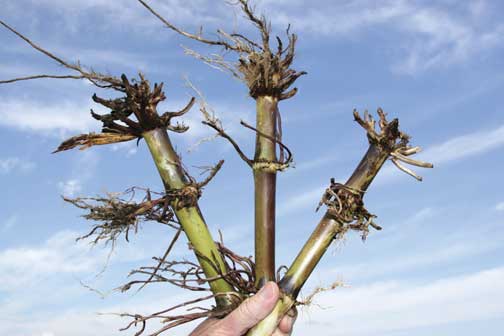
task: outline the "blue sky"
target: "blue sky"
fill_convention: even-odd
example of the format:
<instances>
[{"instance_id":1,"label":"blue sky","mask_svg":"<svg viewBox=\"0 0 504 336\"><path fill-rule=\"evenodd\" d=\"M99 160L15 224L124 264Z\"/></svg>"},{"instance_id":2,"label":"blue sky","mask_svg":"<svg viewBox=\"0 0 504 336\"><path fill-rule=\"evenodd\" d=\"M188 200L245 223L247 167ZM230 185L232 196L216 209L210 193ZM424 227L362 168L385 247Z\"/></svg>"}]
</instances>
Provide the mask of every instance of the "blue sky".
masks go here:
<instances>
[{"instance_id":1,"label":"blue sky","mask_svg":"<svg viewBox=\"0 0 504 336\"><path fill-rule=\"evenodd\" d=\"M262 0L257 7L271 18L274 30L281 33L288 22L299 36L298 54L294 67L309 73L298 81L299 95L281 105L285 141L294 152L297 167L279 176L278 211L278 264L289 264L321 216L313 210L330 177L346 179L368 146L364 134L352 120L351 109L375 111L378 106L401 121L402 130L413 135L413 143L425 149L418 157L435 163L435 170L420 172L425 181L419 184L387 163L365 200L370 211L376 213L384 231L372 234L364 244L356 234L330 248L305 290L341 280L345 286L319 296L311 307L303 309L294 334L349 335L497 335L504 329L504 201L502 177L504 146L504 37L503 4L499 1L365 1L338 1ZM121 241L107 263L108 250L73 241L89 227L78 211L62 201L60 195L76 196L121 191L134 185L160 190L160 180L143 143L137 148L134 143L53 155L49 153L66 137L100 128L89 116L90 107L102 111L89 99L96 89L83 81L41 80L0 86L0 178L3 196L0 211L0 333L13 336L116 335L126 320L105 313L154 311L187 297L187 293L167 286L154 286L136 294L111 291L127 281L126 274L134 267L151 263L150 257L162 254L173 232L147 222L129 244ZM250 154L253 150L253 134L236 126L240 119L254 122L254 104L243 84L183 54L181 43L205 53L213 51L180 38L164 28L135 1L2 0L0 17L40 44L69 61L80 61L102 72L134 74L141 69L153 81L165 81L167 111L183 107L192 93L183 82L186 75L204 94L226 126ZM200 204L213 233L221 229L228 244L242 254L252 254L253 196L251 173L224 141L217 140L194 147L198 140L212 133L199 124L201 117L196 107L185 119L192 131L172 137L188 166L203 166L226 158L225 167L205 192ZM202 23L210 33L219 27L252 31L222 2L166 0L153 3L166 18L193 31ZM6 30L0 30L0 79L43 73L65 73L61 68L33 50ZM179 243L174 256L186 256L185 243ZM83 287L81 282L105 293L105 299ZM173 333L184 335L190 326Z\"/></svg>"}]
</instances>

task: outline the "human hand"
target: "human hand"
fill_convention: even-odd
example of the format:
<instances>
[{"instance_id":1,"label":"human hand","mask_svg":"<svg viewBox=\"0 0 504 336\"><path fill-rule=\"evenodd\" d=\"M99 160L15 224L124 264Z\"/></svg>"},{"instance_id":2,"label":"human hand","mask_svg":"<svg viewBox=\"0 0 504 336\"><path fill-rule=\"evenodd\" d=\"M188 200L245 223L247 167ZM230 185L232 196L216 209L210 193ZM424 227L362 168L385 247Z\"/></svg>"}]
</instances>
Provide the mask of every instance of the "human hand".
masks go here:
<instances>
[{"instance_id":1,"label":"human hand","mask_svg":"<svg viewBox=\"0 0 504 336\"><path fill-rule=\"evenodd\" d=\"M277 284L273 282L268 282L257 294L247 299L242 304L223 319L207 319L196 328L189 336L238 336L245 335L249 329L253 327L270 314L279 298L280 294ZM297 316L295 309L282 319L272 336L288 336L291 334L293 325Z\"/></svg>"}]
</instances>

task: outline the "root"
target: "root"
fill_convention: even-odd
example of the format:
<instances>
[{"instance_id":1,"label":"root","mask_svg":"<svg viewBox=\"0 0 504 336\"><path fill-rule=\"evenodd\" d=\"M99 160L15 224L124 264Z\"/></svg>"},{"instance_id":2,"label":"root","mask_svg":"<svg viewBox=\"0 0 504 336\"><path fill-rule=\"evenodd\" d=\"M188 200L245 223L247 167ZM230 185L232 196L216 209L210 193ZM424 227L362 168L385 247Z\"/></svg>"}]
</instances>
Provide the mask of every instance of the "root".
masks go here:
<instances>
[{"instance_id":1,"label":"root","mask_svg":"<svg viewBox=\"0 0 504 336\"><path fill-rule=\"evenodd\" d=\"M343 282L339 281L336 281L329 286L323 287L317 287L307 296L301 300L296 301L296 306L309 306L313 304L314 299L318 294L329 291L335 290L336 288L343 287L345 286Z\"/></svg>"},{"instance_id":2,"label":"root","mask_svg":"<svg viewBox=\"0 0 504 336\"><path fill-rule=\"evenodd\" d=\"M363 198L363 192L360 190L356 190L343 184L336 182L332 177L330 187L326 189L316 210L318 211L322 205L326 205L328 213L336 218L343 225L338 233L336 238L340 238L349 230L360 231L362 240L366 240L369 233L369 226L377 230L383 229L372 220L377 217L368 212L364 205Z\"/></svg>"},{"instance_id":3,"label":"root","mask_svg":"<svg viewBox=\"0 0 504 336\"><path fill-rule=\"evenodd\" d=\"M370 143L380 147L384 151L389 152L390 159L397 168L420 181L422 181L422 177L418 175L410 169L403 166L400 162L423 168L433 168L433 164L412 159L408 157L419 152L421 148L417 146L413 147L409 145L410 136L404 133L399 130L399 122L397 118L389 122L386 118L386 113L379 107L377 113L379 117L379 133L376 129L376 122L372 116L365 110L363 119L355 109L353 113L355 121L367 131L367 136Z\"/></svg>"},{"instance_id":4,"label":"root","mask_svg":"<svg viewBox=\"0 0 504 336\"><path fill-rule=\"evenodd\" d=\"M107 197L69 198L63 199L79 208L89 211L83 217L88 220L101 222L93 226L91 230L85 235L76 239L81 240L92 237L92 243L97 244L102 241L114 244L120 235L124 235L126 241L129 241L129 235L131 231L137 233L140 222L151 221L177 228L179 227L170 208L170 201L164 194L154 193L148 189L132 188L121 194L108 193ZM139 203L132 201L138 189L146 193L143 200ZM153 194L160 198L152 199ZM128 199L120 198L128 195Z\"/></svg>"},{"instance_id":5,"label":"root","mask_svg":"<svg viewBox=\"0 0 504 336\"><path fill-rule=\"evenodd\" d=\"M227 315L247 297L257 292L254 275L254 264L251 258L240 256L224 246L222 242L217 242L219 251L225 261L227 272L223 273L219 271L219 275L212 278L206 278L202 269L199 264L188 260L176 261L167 261L166 257L170 247L162 258L152 258L157 262L156 266L143 267L132 271L129 275L147 275L147 280L134 280L119 288L122 292L129 290L136 285L145 286L149 284L160 283L169 283L181 288L197 292L210 292L209 283L222 278L233 286L234 292L206 295L148 315L126 313L116 314L122 317L128 317L132 319L122 330L126 330L137 327L136 335L143 335L148 322L157 320L164 323L163 327L147 336L156 336L174 327L202 318L221 318ZM201 307L200 304L218 296L229 296L236 304L224 309L213 306L209 308ZM181 308L185 309L186 313L172 315L168 313ZM220 269L215 265L216 270Z\"/></svg>"},{"instance_id":6,"label":"root","mask_svg":"<svg viewBox=\"0 0 504 336\"><path fill-rule=\"evenodd\" d=\"M231 3L238 6L251 24L255 27L261 38L258 42L238 32L228 33L221 29L217 30L217 39L205 38L201 30L195 34L187 32L171 23L151 7L143 0L138 0L146 9L163 23L168 28L185 37L207 45L222 47L224 52L231 51L238 57L231 61L226 60L222 54L213 54L209 56L205 56L193 50L185 48L186 53L199 59L211 66L231 74L245 83L249 89L250 96L254 98L261 96L272 96L282 100L292 98L297 92L297 88L290 88L298 78L307 73L303 71L296 71L291 68L294 58L297 35L290 33L290 27L285 30L288 42L286 46L279 36L275 36L276 46L271 45L271 29L270 24L264 16L258 16L252 7L249 0L238 0Z\"/></svg>"}]
</instances>

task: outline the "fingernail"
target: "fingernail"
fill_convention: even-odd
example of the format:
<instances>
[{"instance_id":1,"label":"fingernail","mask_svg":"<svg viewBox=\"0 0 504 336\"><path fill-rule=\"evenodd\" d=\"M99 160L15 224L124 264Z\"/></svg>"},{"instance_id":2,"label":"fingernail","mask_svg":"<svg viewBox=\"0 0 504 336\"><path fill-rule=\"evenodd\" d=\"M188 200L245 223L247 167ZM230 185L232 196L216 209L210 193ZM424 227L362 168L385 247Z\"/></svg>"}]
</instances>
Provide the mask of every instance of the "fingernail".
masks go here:
<instances>
[{"instance_id":1,"label":"fingernail","mask_svg":"<svg viewBox=\"0 0 504 336\"><path fill-rule=\"evenodd\" d=\"M262 299L266 299L271 298L274 294L274 283L272 282L268 282L263 286L257 294L258 297Z\"/></svg>"}]
</instances>

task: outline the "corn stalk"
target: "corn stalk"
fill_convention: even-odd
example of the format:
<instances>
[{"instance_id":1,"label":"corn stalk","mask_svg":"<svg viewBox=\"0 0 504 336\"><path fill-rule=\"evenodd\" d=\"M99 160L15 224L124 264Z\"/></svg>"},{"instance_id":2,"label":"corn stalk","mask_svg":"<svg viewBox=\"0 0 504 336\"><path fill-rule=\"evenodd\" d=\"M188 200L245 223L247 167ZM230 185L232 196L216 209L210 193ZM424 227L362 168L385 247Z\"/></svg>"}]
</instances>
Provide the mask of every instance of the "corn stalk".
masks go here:
<instances>
[{"instance_id":1,"label":"corn stalk","mask_svg":"<svg viewBox=\"0 0 504 336\"><path fill-rule=\"evenodd\" d=\"M366 130L369 143L369 148L349 179L344 185L331 180L331 185L325 192L318 206L327 205L327 210L311 235L279 283L280 288L283 294L270 315L248 332L247 336L260 336L271 335L284 315L295 305L299 292L329 247L335 239L341 239L348 230L360 231L364 240L367 236L371 227L381 231L381 227L374 222L375 217L364 208L363 198L372 182L384 164L389 158L399 164L396 159L400 157L403 162L426 168L433 168L432 164L414 160L407 157L420 151L419 147L408 146L409 136L399 130L399 122L397 118L388 123L384 111L378 109L380 133L376 132L374 119L366 113L363 120L355 110L354 113L355 120ZM417 175L407 168L402 166L402 170L419 179Z\"/></svg>"},{"instance_id":2,"label":"corn stalk","mask_svg":"<svg viewBox=\"0 0 504 336\"><path fill-rule=\"evenodd\" d=\"M209 39L199 34L192 34L177 27L164 18L143 0L138 0L141 4L162 22L168 28L183 36L211 46L220 46L226 50L234 52L238 59L234 61L228 61L219 55L205 56L193 50L186 48L186 53L222 70L229 72L247 85L250 95L256 102L256 128L242 122L242 124L256 132L255 154L253 160L249 159L230 136L224 130L218 119L203 111L206 119L204 123L216 130L218 134L230 141L244 161L252 168L254 180L255 228L255 271L256 285L259 289L266 281L276 281L275 252L275 226L276 184L277 172L287 169L292 161L290 153L281 140L281 119L278 105L279 101L291 98L298 92L296 88L290 89L291 85L306 72L298 72L290 68L293 61L297 36L287 31L288 43L285 47L280 37L276 37L276 49L270 45L270 25L265 18L256 15L247 0L236 1L246 18L254 25L261 37L260 42L255 42L239 33L230 34L220 29L217 32L219 39ZM289 157L284 157L286 150ZM277 150L280 154L277 158Z\"/></svg>"}]
</instances>

